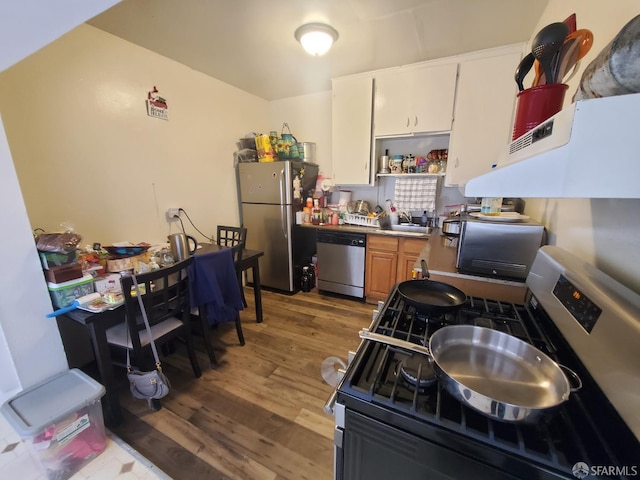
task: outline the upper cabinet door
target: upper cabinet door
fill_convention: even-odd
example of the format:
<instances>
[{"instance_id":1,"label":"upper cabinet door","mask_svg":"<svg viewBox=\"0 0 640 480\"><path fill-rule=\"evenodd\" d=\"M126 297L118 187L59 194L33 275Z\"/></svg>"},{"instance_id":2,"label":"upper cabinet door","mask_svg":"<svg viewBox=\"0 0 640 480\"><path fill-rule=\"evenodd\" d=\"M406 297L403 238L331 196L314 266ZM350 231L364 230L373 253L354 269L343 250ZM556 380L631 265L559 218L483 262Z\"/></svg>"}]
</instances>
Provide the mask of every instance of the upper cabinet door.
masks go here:
<instances>
[{"instance_id":1,"label":"upper cabinet door","mask_svg":"<svg viewBox=\"0 0 640 480\"><path fill-rule=\"evenodd\" d=\"M447 65L419 67L412 72L412 96L413 118L411 118L413 133L450 131L452 126L458 67L457 63L447 64Z\"/></svg>"},{"instance_id":2,"label":"upper cabinet door","mask_svg":"<svg viewBox=\"0 0 640 480\"><path fill-rule=\"evenodd\" d=\"M374 109L374 137L399 136L421 133L450 131L452 122L456 87L457 63L434 66L423 65L416 67L402 67L376 74L376 83Z\"/></svg>"},{"instance_id":3,"label":"upper cabinet door","mask_svg":"<svg viewBox=\"0 0 640 480\"><path fill-rule=\"evenodd\" d=\"M490 56L470 59L462 59L460 63L454 122L451 132L447 173L444 181L446 186L464 185L469 179L488 172L505 151L511 139L512 125L517 88L513 73L522 56L522 46L514 45L497 52L492 50Z\"/></svg>"},{"instance_id":4,"label":"upper cabinet door","mask_svg":"<svg viewBox=\"0 0 640 480\"><path fill-rule=\"evenodd\" d=\"M332 151L334 180L336 184L345 185L367 185L372 182L371 175L372 118L373 100L373 76L360 76L339 78L332 81Z\"/></svg>"},{"instance_id":5,"label":"upper cabinet door","mask_svg":"<svg viewBox=\"0 0 640 480\"><path fill-rule=\"evenodd\" d=\"M411 107L412 95L411 90L413 83L410 73L404 69L397 69L375 74L374 128L374 136L381 136L406 135L411 133L412 129Z\"/></svg>"}]
</instances>

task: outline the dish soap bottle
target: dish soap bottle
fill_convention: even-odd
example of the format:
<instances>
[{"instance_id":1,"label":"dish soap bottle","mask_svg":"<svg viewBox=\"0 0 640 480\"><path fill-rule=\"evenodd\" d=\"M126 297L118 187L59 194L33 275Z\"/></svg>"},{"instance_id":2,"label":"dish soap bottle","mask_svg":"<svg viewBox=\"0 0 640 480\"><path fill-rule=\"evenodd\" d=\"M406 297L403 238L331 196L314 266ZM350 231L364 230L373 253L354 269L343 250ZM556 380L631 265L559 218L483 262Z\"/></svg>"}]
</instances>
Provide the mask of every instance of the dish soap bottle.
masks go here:
<instances>
[{"instance_id":1,"label":"dish soap bottle","mask_svg":"<svg viewBox=\"0 0 640 480\"><path fill-rule=\"evenodd\" d=\"M421 217L421 226L427 226L428 222L428 216L426 210L422 212L423 213Z\"/></svg>"}]
</instances>

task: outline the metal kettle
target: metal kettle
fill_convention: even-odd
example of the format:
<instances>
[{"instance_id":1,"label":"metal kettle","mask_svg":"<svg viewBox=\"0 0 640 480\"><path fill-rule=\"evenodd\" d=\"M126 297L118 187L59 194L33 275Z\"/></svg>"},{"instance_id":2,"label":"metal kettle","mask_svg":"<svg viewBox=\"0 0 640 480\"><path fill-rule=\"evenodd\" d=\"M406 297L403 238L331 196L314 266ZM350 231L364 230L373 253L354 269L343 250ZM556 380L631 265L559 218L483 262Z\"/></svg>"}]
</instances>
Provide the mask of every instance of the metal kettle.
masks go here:
<instances>
[{"instance_id":1,"label":"metal kettle","mask_svg":"<svg viewBox=\"0 0 640 480\"><path fill-rule=\"evenodd\" d=\"M186 260L189 256L194 254L197 248L198 244L194 237L181 233L170 234L167 238L169 241L171 250L175 261L179 261ZM189 249L189 242L193 242L193 248Z\"/></svg>"}]
</instances>

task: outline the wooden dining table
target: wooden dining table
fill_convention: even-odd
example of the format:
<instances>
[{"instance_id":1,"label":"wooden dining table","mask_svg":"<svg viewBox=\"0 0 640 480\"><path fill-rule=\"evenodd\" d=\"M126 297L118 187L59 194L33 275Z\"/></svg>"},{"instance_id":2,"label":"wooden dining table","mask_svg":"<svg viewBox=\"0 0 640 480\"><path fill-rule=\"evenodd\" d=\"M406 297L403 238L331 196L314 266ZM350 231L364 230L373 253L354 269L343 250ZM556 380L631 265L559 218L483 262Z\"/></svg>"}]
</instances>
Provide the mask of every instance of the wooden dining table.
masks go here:
<instances>
[{"instance_id":1,"label":"wooden dining table","mask_svg":"<svg viewBox=\"0 0 640 480\"><path fill-rule=\"evenodd\" d=\"M106 391L102 401L105 425L109 427L115 427L123 421L123 415L118 396L118 381L113 367L111 355L106 335L108 329L124 321L125 309L121 306L115 309L97 313L92 313L78 309L66 313L61 316L83 327L90 338L100 381L104 386ZM261 251L249 250L243 250L242 269L252 271L254 282L253 282L256 318L257 323L263 322L262 311L261 290L259 272L259 258L265 254ZM223 247L215 245L205 245L196 251L196 255L207 253ZM87 365L72 365L70 360L69 368L81 368ZM63 319L59 318L58 321L59 327ZM63 335L63 345L65 340Z\"/></svg>"}]
</instances>

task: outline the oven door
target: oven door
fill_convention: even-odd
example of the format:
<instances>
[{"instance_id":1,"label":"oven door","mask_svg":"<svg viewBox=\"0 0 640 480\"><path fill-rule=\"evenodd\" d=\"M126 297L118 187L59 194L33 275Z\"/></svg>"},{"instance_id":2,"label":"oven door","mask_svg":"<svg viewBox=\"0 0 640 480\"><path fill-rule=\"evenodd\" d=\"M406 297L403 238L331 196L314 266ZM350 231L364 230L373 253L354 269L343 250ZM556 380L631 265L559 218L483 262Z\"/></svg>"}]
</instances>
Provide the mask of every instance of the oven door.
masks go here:
<instances>
[{"instance_id":1,"label":"oven door","mask_svg":"<svg viewBox=\"0 0 640 480\"><path fill-rule=\"evenodd\" d=\"M515 480L521 477L510 475L471 458L460 453L372 419L346 408L345 417L345 430L340 432L336 427L335 480L387 480L393 478L408 480L470 479ZM337 441L340 436L340 447Z\"/></svg>"}]
</instances>

